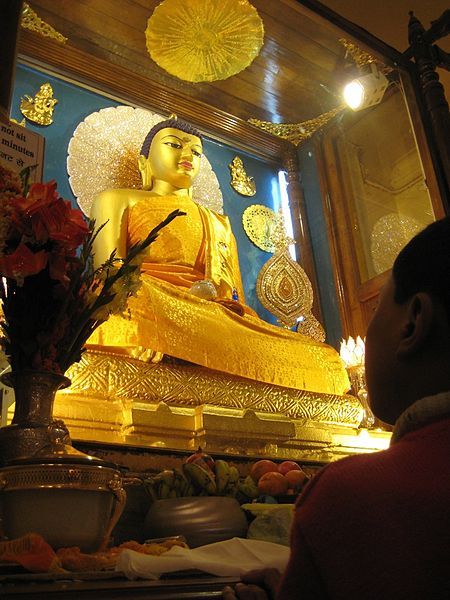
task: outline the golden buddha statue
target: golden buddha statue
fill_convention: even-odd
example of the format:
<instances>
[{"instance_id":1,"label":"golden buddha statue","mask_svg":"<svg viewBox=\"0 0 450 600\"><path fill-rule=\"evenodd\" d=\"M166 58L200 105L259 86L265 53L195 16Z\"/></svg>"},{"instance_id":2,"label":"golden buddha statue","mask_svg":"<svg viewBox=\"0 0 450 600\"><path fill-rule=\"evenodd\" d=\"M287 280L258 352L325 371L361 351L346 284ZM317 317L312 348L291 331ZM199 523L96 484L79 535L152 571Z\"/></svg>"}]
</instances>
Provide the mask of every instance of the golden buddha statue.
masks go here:
<instances>
[{"instance_id":1,"label":"golden buddha statue","mask_svg":"<svg viewBox=\"0 0 450 600\"><path fill-rule=\"evenodd\" d=\"M183 210L187 216L178 217L162 230L142 264L142 285L136 297L129 298L128 317L113 316L95 332L90 341L91 346L147 360L156 360L166 355L218 371L266 383L298 389L341 395L349 389L348 377L338 354L332 347L303 335L274 326L263 321L246 304L240 275L236 241L228 218L195 203L191 197L192 184L199 170L203 147L201 134L185 122L171 118L154 126L145 138L138 161L143 189L111 189L101 192L94 200L90 214L98 224L106 223L95 243L95 260L100 265L116 247L118 258L125 256L127 247L145 237L149 231L175 209Z\"/></svg>"}]
</instances>

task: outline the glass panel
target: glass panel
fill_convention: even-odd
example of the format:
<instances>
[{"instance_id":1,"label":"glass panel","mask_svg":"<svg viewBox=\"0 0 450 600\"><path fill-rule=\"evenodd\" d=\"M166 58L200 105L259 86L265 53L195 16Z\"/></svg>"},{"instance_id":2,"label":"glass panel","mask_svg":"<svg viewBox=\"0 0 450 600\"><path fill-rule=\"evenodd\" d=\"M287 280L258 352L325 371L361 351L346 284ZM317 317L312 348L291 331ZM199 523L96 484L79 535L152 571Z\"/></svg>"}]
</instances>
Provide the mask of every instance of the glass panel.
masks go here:
<instances>
[{"instance_id":1,"label":"glass panel","mask_svg":"<svg viewBox=\"0 0 450 600\"><path fill-rule=\"evenodd\" d=\"M337 139L337 154L341 163L345 192L352 223L352 231L361 283L391 268L397 253L414 234L435 219L406 105L400 86L396 84L388 92L381 103L372 109L356 114L350 123L346 123L345 130Z\"/></svg>"}]
</instances>

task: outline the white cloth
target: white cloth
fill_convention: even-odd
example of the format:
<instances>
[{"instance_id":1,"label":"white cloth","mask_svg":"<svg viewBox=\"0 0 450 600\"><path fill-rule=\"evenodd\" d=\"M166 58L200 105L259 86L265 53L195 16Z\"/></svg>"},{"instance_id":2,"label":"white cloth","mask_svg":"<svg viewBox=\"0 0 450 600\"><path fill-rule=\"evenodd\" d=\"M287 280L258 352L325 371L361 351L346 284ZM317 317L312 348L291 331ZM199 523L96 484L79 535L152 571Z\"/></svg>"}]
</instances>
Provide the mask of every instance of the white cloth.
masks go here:
<instances>
[{"instance_id":1,"label":"white cloth","mask_svg":"<svg viewBox=\"0 0 450 600\"><path fill-rule=\"evenodd\" d=\"M124 573L127 578L132 579L142 578L149 579L158 579L161 574L189 569L197 569L213 575L222 576L238 576L250 570L273 567L282 572L286 569L290 551L288 547L270 542L235 537L231 539L191 549L175 546L160 556L147 555L126 549L119 554L116 570Z\"/></svg>"}]
</instances>

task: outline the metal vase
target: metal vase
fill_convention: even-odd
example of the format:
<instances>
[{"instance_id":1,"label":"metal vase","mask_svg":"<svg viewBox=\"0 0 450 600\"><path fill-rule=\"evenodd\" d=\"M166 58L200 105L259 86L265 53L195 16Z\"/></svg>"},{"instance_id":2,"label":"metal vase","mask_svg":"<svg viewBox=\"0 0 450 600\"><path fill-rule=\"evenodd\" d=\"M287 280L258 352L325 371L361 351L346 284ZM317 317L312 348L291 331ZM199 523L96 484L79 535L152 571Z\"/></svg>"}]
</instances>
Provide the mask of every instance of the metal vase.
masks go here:
<instances>
[{"instance_id":1,"label":"metal vase","mask_svg":"<svg viewBox=\"0 0 450 600\"><path fill-rule=\"evenodd\" d=\"M19 458L27 458L31 457L44 447L52 443L56 439L70 444L69 433L63 422L53 420L53 406L56 393L59 389L70 386L70 381L67 377L55 373L30 369L17 373L9 373L3 376L3 382L14 389L15 397L15 412L11 425L0 428L0 458L2 465Z\"/></svg>"}]
</instances>

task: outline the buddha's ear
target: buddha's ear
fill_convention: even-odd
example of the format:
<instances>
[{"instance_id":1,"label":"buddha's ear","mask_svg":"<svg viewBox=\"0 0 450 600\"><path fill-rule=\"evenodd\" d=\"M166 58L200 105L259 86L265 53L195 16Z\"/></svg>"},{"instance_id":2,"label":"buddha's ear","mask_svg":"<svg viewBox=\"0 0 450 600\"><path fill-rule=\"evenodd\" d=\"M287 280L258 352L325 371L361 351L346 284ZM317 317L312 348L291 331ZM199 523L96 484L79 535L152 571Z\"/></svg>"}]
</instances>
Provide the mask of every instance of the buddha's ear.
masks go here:
<instances>
[{"instance_id":1,"label":"buddha's ear","mask_svg":"<svg viewBox=\"0 0 450 600\"><path fill-rule=\"evenodd\" d=\"M150 161L144 155L140 155L138 159L138 167L140 172L142 183L142 190L151 190L153 186L153 178L150 165Z\"/></svg>"},{"instance_id":2,"label":"buddha's ear","mask_svg":"<svg viewBox=\"0 0 450 600\"><path fill-rule=\"evenodd\" d=\"M420 292L413 295L408 304L401 333L401 339L398 346L398 357L406 357L416 352L422 348L428 337L432 328L435 311L433 300L430 295L424 292Z\"/></svg>"}]
</instances>

